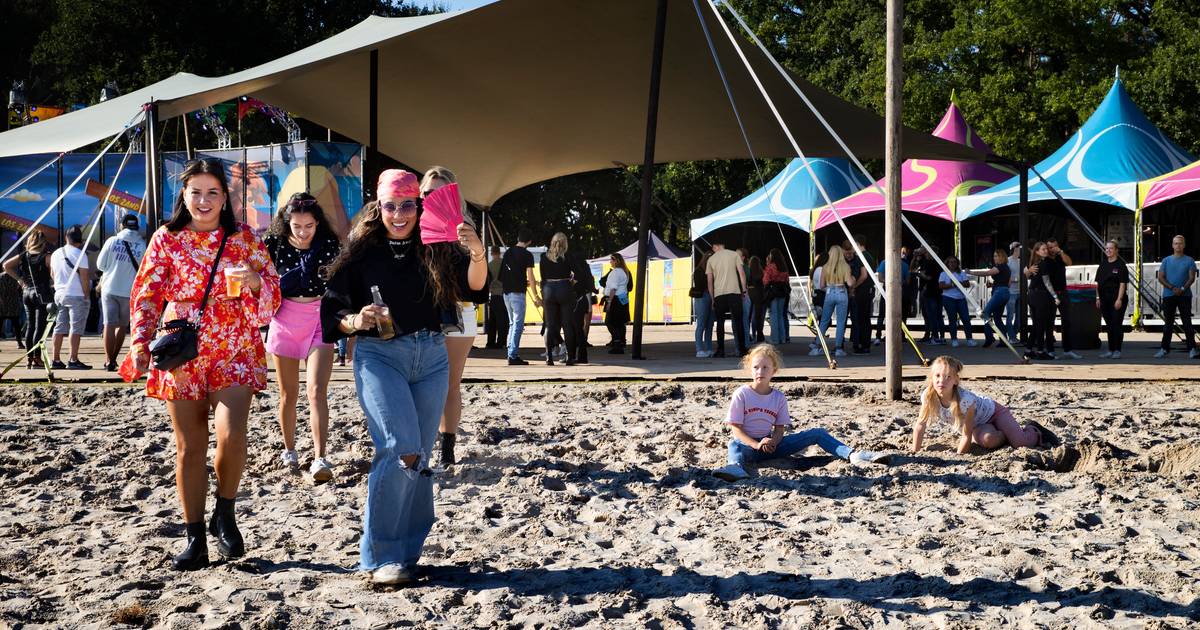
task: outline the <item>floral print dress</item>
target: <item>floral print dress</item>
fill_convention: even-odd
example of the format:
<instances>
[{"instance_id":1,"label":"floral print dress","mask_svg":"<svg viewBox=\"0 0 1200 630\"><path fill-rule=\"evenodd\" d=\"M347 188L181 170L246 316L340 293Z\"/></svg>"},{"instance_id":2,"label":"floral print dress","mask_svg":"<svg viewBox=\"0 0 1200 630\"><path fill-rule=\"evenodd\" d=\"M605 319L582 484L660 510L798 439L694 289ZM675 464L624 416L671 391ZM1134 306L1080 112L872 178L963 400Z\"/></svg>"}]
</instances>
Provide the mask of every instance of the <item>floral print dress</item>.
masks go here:
<instances>
[{"instance_id":1,"label":"floral print dress","mask_svg":"<svg viewBox=\"0 0 1200 630\"><path fill-rule=\"evenodd\" d=\"M279 277L263 244L248 226L241 225L226 242L209 295L209 303L198 326L198 357L171 371L162 371L151 368L146 389L148 396L165 400L203 400L211 393L228 387L244 385L256 391L265 389L267 384L266 354L259 328L268 324L280 304ZM194 322L223 229L200 233L186 228L172 233L164 227L157 230L151 239L131 292L131 349L121 368L121 373L128 381L137 376L132 364L135 352L149 345L157 335L159 323L183 317ZM234 265L244 265L261 275L262 286L257 295L244 285L240 297L230 298L226 296L224 270Z\"/></svg>"}]
</instances>

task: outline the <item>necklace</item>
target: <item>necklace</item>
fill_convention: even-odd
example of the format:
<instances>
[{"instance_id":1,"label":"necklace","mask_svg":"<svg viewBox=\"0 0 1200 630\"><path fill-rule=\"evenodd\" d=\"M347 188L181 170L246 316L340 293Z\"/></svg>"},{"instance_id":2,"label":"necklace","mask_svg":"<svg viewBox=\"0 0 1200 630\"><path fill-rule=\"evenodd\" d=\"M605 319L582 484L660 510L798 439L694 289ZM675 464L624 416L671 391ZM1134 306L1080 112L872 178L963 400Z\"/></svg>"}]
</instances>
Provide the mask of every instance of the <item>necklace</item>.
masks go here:
<instances>
[{"instance_id":1,"label":"necklace","mask_svg":"<svg viewBox=\"0 0 1200 630\"><path fill-rule=\"evenodd\" d=\"M392 255L395 260L401 261L405 259L409 253L414 239L407 239L405 240L388 240L388 245L392 252Z\"/></svg>"}]
</instances>

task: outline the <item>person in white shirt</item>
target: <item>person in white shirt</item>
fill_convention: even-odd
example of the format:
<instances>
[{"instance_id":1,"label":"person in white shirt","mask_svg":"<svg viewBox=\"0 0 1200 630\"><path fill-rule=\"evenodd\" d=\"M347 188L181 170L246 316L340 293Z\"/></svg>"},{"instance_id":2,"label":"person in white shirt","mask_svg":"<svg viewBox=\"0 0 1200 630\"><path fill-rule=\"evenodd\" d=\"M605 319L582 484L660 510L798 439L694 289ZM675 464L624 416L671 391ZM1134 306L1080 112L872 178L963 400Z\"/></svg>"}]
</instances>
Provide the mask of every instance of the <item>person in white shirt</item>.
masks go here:
<instances>
[{"instance_id":1,"label":"person in white shirt","mask_svg":"<svg viewBox=\"0 0 1200 630\"><path fill-rule=\"evenodd\" d=\"M107 240L100 251L96 264L97 269L102 273L100 282L104 345L106 357L105 371L117 371L117 357L122 347L128 330L130 315L129 301L131 289L147 245L138 231L139 223L137 215L131 213L122 218L122 230Z\"/></svg>"},{"instance_id":2,"label":"person in white shirt","mask_svg":"<svg viewBox=\"0 0 1200 630\"><path fill-rule=\"evenodd\" d=\"M78 360L78 354L81 336L90 310L90 302L88 296L90 292L88 259L82 248L83 244L82 231L80 225L73 225L66 231L67 245L55 251L51 257L51 273L54 285L54 300L57 310L53 341L52 369L92 369ZM70 350L69 361L65 364L61 362L60 355L63 338L70 333Z\"/></svg>"},{"instance_id":3,"label":"person in white shirt","mask_svg":"<svg viewBox=\"0 0 1200 630\"><path fill-rule=\"evenodd\" d=\"M1021 275L1021 246L1019 242L1015 241L1009 245L1010 255L1007 262L1010 268L1009 297L1006 314L1006 329L1011 343L1016 343L1018 335L1018 317Z\"/></svg>"}]
</instances>

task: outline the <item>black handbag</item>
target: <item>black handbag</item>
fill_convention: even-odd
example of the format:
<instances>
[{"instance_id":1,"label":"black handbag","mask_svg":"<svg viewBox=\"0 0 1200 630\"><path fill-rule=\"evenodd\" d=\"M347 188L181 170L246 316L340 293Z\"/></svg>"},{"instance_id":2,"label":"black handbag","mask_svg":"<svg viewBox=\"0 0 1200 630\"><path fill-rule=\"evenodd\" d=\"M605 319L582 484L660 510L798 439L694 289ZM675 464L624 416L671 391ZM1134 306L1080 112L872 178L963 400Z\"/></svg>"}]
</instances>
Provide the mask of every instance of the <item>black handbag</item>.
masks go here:
<instances>
[{"instance_id":1,"label":"black handbag","mask_svg":"<svg viewBox=\"0 0 1200 630\"><path fill-rule=\"evenodd\" d=\"M198 322L202 321L202 316L207 304L207 300L228 235L226 232L222 238L208 278L196 324L184 318L175 319L163 324L160 329L164 333L149 344L148 349L155 369L162 371L170 371L198 357Z\"/></svg>"}]
</instances>

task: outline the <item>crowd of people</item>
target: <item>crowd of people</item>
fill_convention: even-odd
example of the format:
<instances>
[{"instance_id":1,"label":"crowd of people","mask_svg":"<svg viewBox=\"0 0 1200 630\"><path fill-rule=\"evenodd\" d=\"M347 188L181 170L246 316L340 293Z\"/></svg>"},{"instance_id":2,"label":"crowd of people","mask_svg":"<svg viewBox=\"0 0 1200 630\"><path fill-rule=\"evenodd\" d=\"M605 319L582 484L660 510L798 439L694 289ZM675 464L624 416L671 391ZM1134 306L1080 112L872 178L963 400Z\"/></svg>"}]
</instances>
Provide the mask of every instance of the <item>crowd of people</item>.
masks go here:
<instances>
[{"instance_id":1,"label":"crowd of people","mask_svg":"<svg viewBox=\"0 0 1200 630\"><path fill-rule=\"evenodd\" d=\"M983 348L1024 344L1024 357L1031 360L1082 359L1072 343L1079 324L1072 315L1066 268L1074 263L1053 236L1032 245L1028 262L1023 265L1020 242L994 251L991 266L965 270L955 255L938 260L926 248L901 249L902 312L905 319L921 314L923 335L918 341L930 345L976 347L975 326L982 324ZM701 250L694 268L691 292L695 325L694 339L696 358L725 357L725 321L729 319L738 355L745 356L750 344L764 341L763 322L769 313L771 324L770 344L790 343L789 306L792 276L779 249L771 249L764 264L744 249L728 250L720 240L710 240L711 251ZM885 300L881 294L875 322L870 321L877 285L881 290L886 276L886 260L876 260L858 235L854 237L862 258L849 239L816 256L809 278L813 334L828 339L828 343L811 342L809 356L822 356L827 351L834 357L871 353L871 345L880 345L886 322ZM1147 306L1163 317L1163 338L1155 358L1165 358L1170 352L1172 335L1181 329L1185 350L1191 358L1200 358L1194 337L1191 307L1196 261L1185 253L1185 237L1175 236L1172 254L1161 259L1157 279L1162 287L1161 301L1150 301ZM1120 359L1131 286L1128 265L1119 257L1117 243L1109 241L1095 275L1095 301L1107 338L1107 348L1097 356L1104 359ZM1022 281L1027 285L1029 335L1020 341L1019 299ZM978 282L990 289L986 302L975 305L981 322L973 323L971 296L963 293ZM1055 320L1061 329L1061 352L1056 353ZM868 274L868 265L875 267L875 280Z\"/></svg>"}]
</instances>

